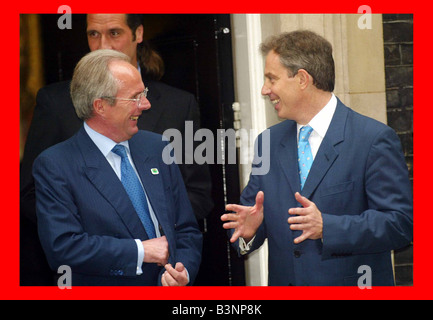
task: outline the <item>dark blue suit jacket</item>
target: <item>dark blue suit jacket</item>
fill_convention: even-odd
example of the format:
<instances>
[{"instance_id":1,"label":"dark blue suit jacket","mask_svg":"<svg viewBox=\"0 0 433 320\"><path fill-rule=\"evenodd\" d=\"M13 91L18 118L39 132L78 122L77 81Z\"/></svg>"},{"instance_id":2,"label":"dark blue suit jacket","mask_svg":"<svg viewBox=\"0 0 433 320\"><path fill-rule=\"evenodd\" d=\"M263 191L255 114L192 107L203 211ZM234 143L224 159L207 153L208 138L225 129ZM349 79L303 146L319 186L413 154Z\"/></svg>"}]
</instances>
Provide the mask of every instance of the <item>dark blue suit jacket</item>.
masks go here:
<instances>
[{"instance_id":1,"label":"dark blue suit jacket","mask_svg":"<svg viewBox=\"0 0 433 320\"><path fill-rule=\"evenodd\" d=\"M269 250L269 285L357 285L358 279L366 272L357 269L365 265L371 268L372 285L394 285L390 251L409 244L413 235L413 214L411 186L408 177L408 171L403 155L399 138L391 128L379 122L361 115L346 107L338 100L337 108L329 128L316 156L302 192L300 190L300 182L297 163L297 127L294 121L287 120L270 128L270 169L267 175L251 175L250 180L241 197L241 204L254 205L257 191L264 190L264 221L259 229L252 250L257 249L267 237ZM315 203L323 217L323 240L307 240L297 245L292 242L299 235L301 231L292 231L287 221L289 217L288 209L301 206L293 197L297 191ZM262 154L262 134L258 139L258 153Z\"/></svg>"},{"instance_id":2,"label":"dark blue suit jacket","mask_svg":"<svg viewBox=\"0 0 433 320\"><path fill-rule=\"evenodd\" d=\"M69 265L73 272L72 285L159 285L162 268L154 264L143 263L143 275L137 276L137 247L134 239L146 240L147 236L142 225L122 184L105 158L82 127L73 137L44 151L35 161L33 171L36 189L38 227L40 238L50 266L55 270L61 265ZM157 218L169 244L169 262L174 266L176 262L182 262L187 269L192 283L197 273L201 259L202 237L192 210L179 169L176 165L166 165L162 160L162 152L166 144L162 140L160 135L145 131L140 131L128 141L132 157ZM151 168L157 168L160 174L152 174Z\"/></svg>"}]
</instances>

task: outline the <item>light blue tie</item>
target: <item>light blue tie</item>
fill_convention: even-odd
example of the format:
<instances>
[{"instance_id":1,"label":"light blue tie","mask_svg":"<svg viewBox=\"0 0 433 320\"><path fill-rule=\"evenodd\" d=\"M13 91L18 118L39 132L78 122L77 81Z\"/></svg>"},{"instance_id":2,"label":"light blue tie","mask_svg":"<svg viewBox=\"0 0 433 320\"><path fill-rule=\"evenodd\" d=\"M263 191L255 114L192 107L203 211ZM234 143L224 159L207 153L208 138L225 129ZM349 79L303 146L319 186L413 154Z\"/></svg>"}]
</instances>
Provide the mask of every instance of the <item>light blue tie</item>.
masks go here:
<instances>
[{"instance_id":1,"label":"light blue tie","mask_svg":"<svg viewBox=\"0 0 433 320\"><path fill-rule=\"evenodd\" d=\"M313 129L309 126L301 127L299 134L298 149L298 160L300 180L301 186L301 191L303 188L313 162L313 158L310 145L308 140L310 136Z\"/></svg>"},{"instance_id":2,"label":"light blue tie","mask_svg":"<svg viewBox=\"0 0 433 320\"><path fill-rule=\"evenodd\" d=\"M128 159L124 145L117 145L112 149L112 153L113 152L121 157L121 181L124 187L127 192L132 203L139 217L142 222L148 236L150 240L151 239L156 237L154 224L151 220L146 196L137 175L136 174Z\"/></svg>"}]
</instances>

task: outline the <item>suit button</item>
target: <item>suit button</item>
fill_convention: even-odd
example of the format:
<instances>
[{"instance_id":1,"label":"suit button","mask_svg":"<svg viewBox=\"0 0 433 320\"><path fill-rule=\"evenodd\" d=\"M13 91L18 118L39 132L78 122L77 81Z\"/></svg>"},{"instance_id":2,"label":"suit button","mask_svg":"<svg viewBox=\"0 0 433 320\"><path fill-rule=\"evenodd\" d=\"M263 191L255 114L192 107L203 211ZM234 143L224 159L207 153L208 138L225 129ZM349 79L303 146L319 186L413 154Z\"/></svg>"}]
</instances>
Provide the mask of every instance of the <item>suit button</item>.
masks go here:
<instances>
[{"instance_id":1,"label":"suit button","mask_svg":"<svg viewBox=\"0 0 433 320\"><path fill-rule=\"evenodd\" d=\"M298 250L294 250L294 254L295 258L299 258L301 256L301 252Z\"/></svg>"}]
</instances>

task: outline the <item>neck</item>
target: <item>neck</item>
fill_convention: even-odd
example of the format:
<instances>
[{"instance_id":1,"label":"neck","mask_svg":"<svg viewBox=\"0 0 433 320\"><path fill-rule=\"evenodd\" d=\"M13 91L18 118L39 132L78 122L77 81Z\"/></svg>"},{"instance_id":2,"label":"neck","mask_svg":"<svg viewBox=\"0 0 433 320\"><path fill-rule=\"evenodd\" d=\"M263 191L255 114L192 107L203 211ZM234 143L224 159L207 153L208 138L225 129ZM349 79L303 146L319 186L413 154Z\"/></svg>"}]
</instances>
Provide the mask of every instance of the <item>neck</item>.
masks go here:
<instances>
[{"instance_id":1,"label":"neck","mask_svg":"<svg viewBox=\"0 0 433 320\"><path fill-rule=\"evenodd\" d=\"M326 92L321 90L315 89L314 91L307 94L304 100L305 101L304 106L302 109L304 111L301 116L296 122L302 125L306 125L323 109L330 100L332 96L332 92Z\"/></svg>"},{"instance_id":2,"label":"neck","mask_svg":"<svg viewBox=\"0 0 433 320\"><path fill-rule=\"evenodd\" d=\"M135 57L132 61L131 59L131 64L137 68L138 70L138 62L136 58Z\"/></svg>"}]
</instances>

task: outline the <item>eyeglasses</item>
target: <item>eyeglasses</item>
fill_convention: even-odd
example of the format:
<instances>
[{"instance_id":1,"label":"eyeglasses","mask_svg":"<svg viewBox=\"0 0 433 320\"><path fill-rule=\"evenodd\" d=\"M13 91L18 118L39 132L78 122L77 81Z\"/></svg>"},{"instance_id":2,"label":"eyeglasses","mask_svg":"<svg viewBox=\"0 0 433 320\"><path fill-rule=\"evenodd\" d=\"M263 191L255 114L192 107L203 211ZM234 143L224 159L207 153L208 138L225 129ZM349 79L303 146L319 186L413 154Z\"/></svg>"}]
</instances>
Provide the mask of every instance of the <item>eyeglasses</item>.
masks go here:
<instances>
[{"instance_id":1,"label":"eyeglasses","mask_svg":"<svg viewBox=\"0 0 433 320\"><path fill-rule=\"evenodd\" d=\"M144 91L137 95L137 98L122 98L106 96L100 97L103 99L121 100L128 101L135 101L137 108L140 108L142 103L143 98L147 98L147 96L149 89L145 87Z\"/></svg>"}]
</instances>

